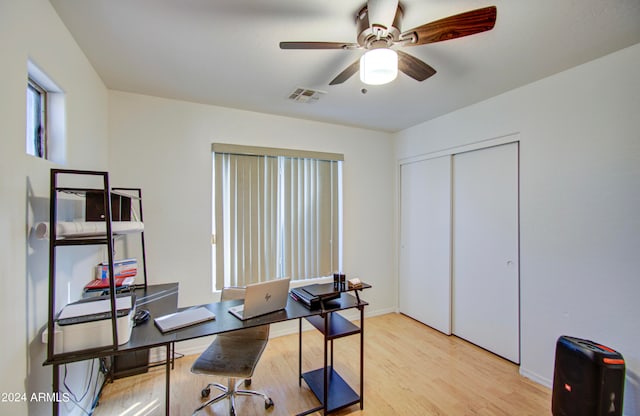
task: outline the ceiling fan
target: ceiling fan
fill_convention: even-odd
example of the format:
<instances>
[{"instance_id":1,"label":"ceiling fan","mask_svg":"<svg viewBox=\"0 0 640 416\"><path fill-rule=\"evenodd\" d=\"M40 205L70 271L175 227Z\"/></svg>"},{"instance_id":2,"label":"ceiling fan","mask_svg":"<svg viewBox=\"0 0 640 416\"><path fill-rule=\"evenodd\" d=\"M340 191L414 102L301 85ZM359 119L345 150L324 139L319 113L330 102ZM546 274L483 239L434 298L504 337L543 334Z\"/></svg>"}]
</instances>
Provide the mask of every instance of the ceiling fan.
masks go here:
<instances>
[{"instance_id":1,"label":"ceiling fan","mask_svg":"<svg viewBox=\"0 0 640 416\"><path fill-rule=\"evenodd\" d=\"M349 66L334 78L329 84L334 85L343 83L357 72L361 72L361 80L366 83L381 84L394 80L398 70L418 81L422 81L437 73L431 66L419 59L398 49L399 47L416 46L459 38L491 30L495 25L497 10L495 6L491 6L469 11L430 22L406 31L401 31L401 22L403 15L403 9L398 0L369 0L356 16L357 43L333 42L279 42L280 49L363 49L367 51L360 59ZM391 60L390 70L383 66L374 68L374 63L367 66L367 62L374 54L389 55ZM373 68L373 76L381 76L385 80L375 79L368 82L364 77L370 68Z\"/></svg>"}]
</instances>

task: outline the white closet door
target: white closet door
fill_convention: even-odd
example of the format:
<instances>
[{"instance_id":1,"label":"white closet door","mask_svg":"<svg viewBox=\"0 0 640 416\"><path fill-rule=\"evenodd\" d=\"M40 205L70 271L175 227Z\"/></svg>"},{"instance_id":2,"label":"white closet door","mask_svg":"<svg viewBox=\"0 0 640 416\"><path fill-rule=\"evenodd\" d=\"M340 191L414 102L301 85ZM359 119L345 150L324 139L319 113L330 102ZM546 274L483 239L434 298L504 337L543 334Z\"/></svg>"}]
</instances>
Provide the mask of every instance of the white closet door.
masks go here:
<instances>
[{"instance_id":1,"label":"white closet door","mask_svg":"<svg viewBox=\"0 0 640 416\"><path fill-rule=\"evenodd\" d=\"M451 168L451 157L448 156L401 165L400 251L399 268L399 308L401 312L434 328L447 334L451 334L451 278L450 274Z\"/></svg>"},{"instance_id":2,"label":"white closet door","mask_svg":"<svg viewBox=\"0 0 640 416\"><path fill-rule=\"evenodd\" d=\"M454 155L453 162L453 233L452 330L454 334L514 362L519 363L519 277L518 174L518 143L513 143Z\"/></svg>"}]
</instances>

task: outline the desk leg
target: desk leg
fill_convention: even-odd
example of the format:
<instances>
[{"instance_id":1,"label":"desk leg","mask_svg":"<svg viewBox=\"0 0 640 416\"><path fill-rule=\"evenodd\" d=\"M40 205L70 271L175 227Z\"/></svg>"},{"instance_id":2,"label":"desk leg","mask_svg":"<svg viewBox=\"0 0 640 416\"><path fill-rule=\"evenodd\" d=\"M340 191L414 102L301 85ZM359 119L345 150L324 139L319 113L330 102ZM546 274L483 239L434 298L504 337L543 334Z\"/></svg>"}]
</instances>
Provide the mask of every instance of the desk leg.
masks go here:
<instances>
[{"instance_id":1,"label":"desk leg","mask_svg":"<svg viewBox=\"0 0 640 416\"><path fill-rule=\"evenodd\" d=\"M330 342L330 367L333 368L334 366L334 359L333 361L334 353L334 346L333 339L332 339L328 342ZM325 330L329 327L330 327L330 320L333 315L333 312L327 314L326 320L329 320L329 325L325 325ZM328 335L328 331L324 333ZM325 344L325 348L326 350L326 346ZM325 338L326 340L326 335ZM325 366L326 368L326 363Z\"/></svg>"},{"instance_id":2,"label":"desk leg","mask_svg":"<svg viewBox=\"0 0 640 416\"><path fill-rule=\"evenodd\" d=\"M173 370L175 367L175 344L173 341L171 344L171 369Z\"/></svg>"},{"instance_id":3,"label":"desk leg","mask_svg":"<svg viewBox=\"0 0 640 416\"><path fill-rule=\"evenodd\" d=\"M171 357L171 343L166 343L166 360L165 367L166 378L165 383L166 381L165 392L165 415L168 416L170 415L170 376L172 360Z\"/></svg>"},{"instance_id":4,"label":"desk leg","mask_svg":"<svg viewBox=\"0 0 640 416\"><path fill-rule=\"evenodd\" d=\"M299 381L299 387L301 387L302 383L302 331L302 318L299 318Z\"/></svg>"},{"instance_id":5,"label":"desk leg","mask_svg":"<svg viewBox=\"0 0 640 416\"><path fill-rule=\"evenodd\" d=\"M329 335L330 322L330 318L331 314L329 313L324 315L324 380L323 403L323 414L327 416L328 396L328 392L329 388L328 383L328 371L327 367L328 365L327 338Z\"/></svg>"},{"instance_id":6,"label":"desk leg","mask_svg":"<svg viewBox=\"0 0 640 416\"><path fill-rule=\"evenodd\" d=\"M59 367L58 363L53 365L52 382L52 388L54 396L59 396ZM53 407L52 412L53 416L59 416L59 400L53 400L52 403Z\"/></svg>"},{"instance_id":7,"label":"desk leg","mask_svg":"<svg viewBox=\"0 0 640 416\"><path fill-rule=\"evenodd\" d=\"M360 409L363 410L364 406L364 307L360 306L360 341Z\"/></svg>"}]
</instances>

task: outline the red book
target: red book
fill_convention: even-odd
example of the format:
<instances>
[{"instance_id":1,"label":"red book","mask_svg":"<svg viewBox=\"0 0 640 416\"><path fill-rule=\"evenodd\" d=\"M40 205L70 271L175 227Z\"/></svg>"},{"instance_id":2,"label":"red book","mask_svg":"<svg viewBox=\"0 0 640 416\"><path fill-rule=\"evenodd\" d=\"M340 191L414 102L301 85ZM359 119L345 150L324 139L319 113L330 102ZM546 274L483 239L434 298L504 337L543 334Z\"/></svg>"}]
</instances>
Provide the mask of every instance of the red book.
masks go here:
<instances>
[{"instance_id":1,"label":"red book","mask_svg":"<svg viewBox=\"0 0 640 416\"><path fill-rule=\"evenodd\" d=\"M84 287L85 290L89 290L108 289L110 284L110 278L104 279L94 279L90 282ZM129 285L133 283L135 279L130 276L128 277L116 277L115 282L115 286L118 287Z\"/></svg>"}]
</instances>

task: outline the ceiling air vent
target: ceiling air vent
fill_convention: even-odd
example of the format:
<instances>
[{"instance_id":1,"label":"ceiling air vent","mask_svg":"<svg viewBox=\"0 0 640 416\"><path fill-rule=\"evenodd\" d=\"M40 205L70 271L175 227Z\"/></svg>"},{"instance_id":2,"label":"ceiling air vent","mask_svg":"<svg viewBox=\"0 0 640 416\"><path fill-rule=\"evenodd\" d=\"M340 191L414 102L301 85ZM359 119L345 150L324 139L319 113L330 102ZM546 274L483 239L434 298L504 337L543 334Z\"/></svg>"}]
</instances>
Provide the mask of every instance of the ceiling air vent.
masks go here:
<instances>
[{"instance_id":1,"label":"ceiling air vent","mask_svg":"<svg viewBox=\"0 0 640 416\"><path fill-rule=\"evenodd\" d=\"M287 97L291 100L301 103L313 103L317 101L322 94L327 94L323 91L301 88L297 88Z\"/></svg>"}]
</instances>

